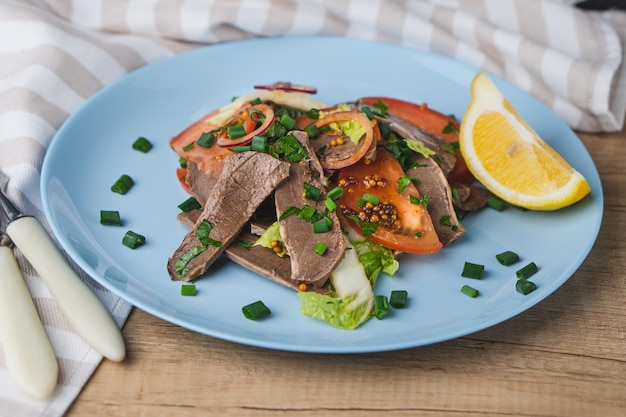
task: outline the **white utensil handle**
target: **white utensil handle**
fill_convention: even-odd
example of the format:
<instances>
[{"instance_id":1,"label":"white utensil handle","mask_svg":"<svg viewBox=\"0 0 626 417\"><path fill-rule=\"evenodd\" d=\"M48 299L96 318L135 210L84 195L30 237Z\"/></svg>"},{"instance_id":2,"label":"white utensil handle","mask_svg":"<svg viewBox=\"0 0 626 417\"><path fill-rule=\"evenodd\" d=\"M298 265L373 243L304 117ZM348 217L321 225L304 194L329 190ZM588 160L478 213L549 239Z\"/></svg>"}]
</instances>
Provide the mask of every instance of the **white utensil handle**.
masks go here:
<instances>
[{"instance_id":1,"label":"white utensil handle","mask_svg":"<svg viewBox=\"0 0 626 417\"><path fill-rule=\"evenodd\" d=\"M37 399L47 399L54 390L58 379L58 363L44 328L41 322L11 249L5 246L0 246L0 339L2 343L7 370L18 386L26 393Z\"/></svg>"},{"instance_id":2,"label":"white utensil handle","mask_svg":"<svg viewBox=\"0 0 626 417\"><path fill-rule=\"evenodd\" d=\"M68 263L46 231L35 217L25 216L12 221L6 228L7 233L17 247L24 255L46 283L55 300L73 329L90 345L105 357L113 361L122 361L125 356L125 345L121 332L109 312L98 298L80 278Z\"/></svg>"}]
</instances>

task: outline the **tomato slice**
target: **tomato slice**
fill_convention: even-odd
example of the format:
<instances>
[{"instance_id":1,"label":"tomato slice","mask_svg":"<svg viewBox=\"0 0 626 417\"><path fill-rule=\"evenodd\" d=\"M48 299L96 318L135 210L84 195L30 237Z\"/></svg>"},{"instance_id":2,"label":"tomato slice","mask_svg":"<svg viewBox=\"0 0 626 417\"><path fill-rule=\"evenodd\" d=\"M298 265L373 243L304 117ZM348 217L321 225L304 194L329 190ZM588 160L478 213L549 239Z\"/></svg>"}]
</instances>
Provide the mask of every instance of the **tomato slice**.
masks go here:
<instances>
[{"instance_id":1,"label":"tomato slice","mask_svg":"<svg viewBox=\"0 0 626 417\"><path fill-rule=\"evenodd\" d=\"M218 145L224 147L229 147L245 145L251 142L254 136L261 134L267 130L274 120L275 117L274 112L270 106L266 104L260 104L252 106L247 102L232 116L216 134L216 140ZM243 127L245 134L238 137L230 137L229 128L238 125Z\"/></svg>"},{"instance_id":2,"label":"tomato slice","mask_svg":"<svg viewBox=\"0 0 626 417\"><path fill-rule=\"evenodd\" d=\"M430 108L424 104L418 104L398 99L385 97L365 97L356 101L372 106L379 101L386 105L388 113L413 124L435 135L440 137L448 143L452 144L454 143L458 144L458 139L459 123L452 117ZM458 146L455 150L457 159L454 167L448 175L448 179L452 182L468 184L474 181L474 177L469 170Z\"/></svg>"},{"instance_id":3,"label":"tomato slice","mask_svg":"<svg viewBox=\"0 0 626 417\"><path fill-rule=\"evenodd\" d=\"M435 253L443 247L437 235L425 204L420 203L422 197L411 182L402 192L398 192L398 180L405 175L399 162L383 148L379 148L373 161L363 160L339 171L338 182L344 189L344 193L339 202L341 211L355 230L363 235L363 222L378 224L377 229L366 237L384 246L397 251L419 254ZM376 201L361 205L364 194L373 195L378 201L377 205Z\"/></svg>"}]
</instances>

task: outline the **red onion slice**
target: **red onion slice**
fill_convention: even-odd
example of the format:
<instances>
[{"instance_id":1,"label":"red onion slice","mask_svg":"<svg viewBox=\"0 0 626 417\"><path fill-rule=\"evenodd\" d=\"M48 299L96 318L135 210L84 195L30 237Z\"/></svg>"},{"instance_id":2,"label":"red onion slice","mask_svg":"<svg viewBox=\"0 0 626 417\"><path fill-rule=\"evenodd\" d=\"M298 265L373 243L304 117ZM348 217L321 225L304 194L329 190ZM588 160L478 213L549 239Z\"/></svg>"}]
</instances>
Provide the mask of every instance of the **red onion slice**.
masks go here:
<instances>
[{"instance_id":1,"label":"red onion slice","mask_svg":"<svg viewBox=\"0 0 626 417\"><path fill-rule=\"evenodd\" d=\"M269 85L255 85L254 87L255 89L272 91L279 90L291 92L299 92L309 94L316 94L318 90L314 87L303 85L296 85L289 82L277 82Z\"/></svg>"}]
</instances>

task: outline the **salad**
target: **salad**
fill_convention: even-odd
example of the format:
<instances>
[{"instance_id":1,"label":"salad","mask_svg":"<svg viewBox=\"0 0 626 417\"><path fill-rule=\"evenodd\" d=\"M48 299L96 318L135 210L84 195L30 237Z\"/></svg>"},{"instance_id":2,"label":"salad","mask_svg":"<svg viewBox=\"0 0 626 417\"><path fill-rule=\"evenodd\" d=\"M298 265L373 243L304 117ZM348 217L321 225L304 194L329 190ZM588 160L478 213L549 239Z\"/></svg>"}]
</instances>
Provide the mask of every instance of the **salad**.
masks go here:
<instances>
[{"instance_id":1,"label":"salad","mask_svg":"<svg viewBox=\"0 0 626 417\"><path fill-rule=\"evenodd\" d=\"M375 295L375 283L380 274L395 274L403 253L424 256L436 252L462 238L466 231L461 222L466 212L483 208L495 197L484 188L475 185L458 146L459 124L455 118L420 104L387 97L361 97L348 102L329 105L314 99L315 88L282 82L271 85L256 86L252 93L238 98L205 116L171 139L170 145L180 158L177 174L181 184L192 196L182 206L178 219L189 227L189 232L169 259L167 267L172 280L191 281L207 274L216 258L222 255L264 277L294 289L301 299L301 313L340 328L352 329L388 308L385 297Z\"/></svg>"}]
</instances>

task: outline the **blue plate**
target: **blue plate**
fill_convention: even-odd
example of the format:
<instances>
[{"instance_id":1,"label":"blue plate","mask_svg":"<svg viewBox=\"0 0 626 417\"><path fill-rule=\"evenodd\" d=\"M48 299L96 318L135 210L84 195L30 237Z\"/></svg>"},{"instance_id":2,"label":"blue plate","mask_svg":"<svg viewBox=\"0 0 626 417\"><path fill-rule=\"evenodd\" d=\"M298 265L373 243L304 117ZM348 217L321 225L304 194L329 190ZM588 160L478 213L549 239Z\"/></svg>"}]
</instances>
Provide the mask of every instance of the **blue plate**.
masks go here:
<instances>
[{"instance_id":1,"label":"blue plate","mask_svg":"<svg viewBox=\"0 0 626 417\"><path fill-rule=\"evenodd\" d=\"M456 60L401 46L352 39L319 37L251 40L206 47L143 67L100 91L65 122L50 147L43 165L41 184L45 213L55 236L72 259L99 283L144 311L170 322L207 335L239 343L290 351L329 353L349 353L394 350L445 341L490 327L529 309L559 288L579 267L595 243L603 214L603 195L598 173L586 149L569 127L538 101L497 77L492 78L525 119L575 168L587 178L593 192L578 203L556 212L533 212L510 208L500 212L489 209L468 216L464 222L468 232L461 240L433 255L403 257L397 275L380 277L374 292L388 295L392 289L406 289L410 295L407 309L393 311L382 320L373 319L353 331L340 330L300 314L297 294L221 258L207 275L198 281L196 297L180 296L181 282L171 282L165 264L188 230L176 221L177 205L187 198L174 174L179 158L169 147L168 140L197 119L239 95L251 92L253 85L286 80L319 88L317 98L330 104L367 96L390 96L421 103L460 118L469 102L469 84L479 69ZM533 260L540 270L533 278L539 289L525 297L515 291L515 270ZM245 319L241 307L260 299L273 311L271 316L258 322ZM129 174L137 183L127 195L112 194L110 187L121 174ZM99 210L120 210L125 227L102 226L99 222ZM484 264L486 272L482 281L460 277L465 261ZM121 240L128 229L146 236L147 243L134 251L122 245ZM508 249L521 255L518 266L505 267L496 262L495 255ZM148 137L155 146L147 155L130 149L132 142L139 136ZM481 294L475 300L459 292L464 283L479 289Z\"/></svg>"}]
</instances>

